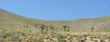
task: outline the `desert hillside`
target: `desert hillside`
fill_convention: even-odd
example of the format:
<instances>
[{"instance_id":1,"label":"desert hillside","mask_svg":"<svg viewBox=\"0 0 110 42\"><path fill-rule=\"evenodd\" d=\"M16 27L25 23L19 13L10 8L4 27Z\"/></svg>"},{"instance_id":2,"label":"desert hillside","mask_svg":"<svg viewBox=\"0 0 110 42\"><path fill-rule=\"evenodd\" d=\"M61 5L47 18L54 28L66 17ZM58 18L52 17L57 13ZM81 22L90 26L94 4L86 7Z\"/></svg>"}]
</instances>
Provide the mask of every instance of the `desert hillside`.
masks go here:
<instances>
[{"instance_id":1,"label":"desert hillside","mask_svg":"<svg viewBox=\"0 0 110 42\"><path fill-rule=\"evenodd\" d=\"M7 11L5 10L0 9L0 23L4 24L8 23L6 24L24 24L32 26L36 28L38 28L42 25L40 24L46 24L47 26L51 24L55 25L53 26L57 28L62 28L63 25L67 25L70 26L70 30L73 31L80 31L78 32L83 31L91 31L89 30L91 27L92 24L96 29L96 31L104 31L109 32L110 26L109 27L110 23L110 16L106 16L94 18L89 18L81 19L73 20L69 20L65 21L67 20L61 21L50 21L37 19L33 19L21 16L15 14Z\"/></svg>"},{"instance_id":2,"label":"desert hillside","mask_svg":"<svg viewBox=\"0 0 110 42\"><path fill-rule=\"evenodd\" d=\"M15 14L7 11L5 10L0 9L0 42L110 42L110 16L106 16L94 18L88 18L73 20L65 20L57 21L49 20L51 21L36 19L34 19L21 16Z\"/></svg>"}]
</instances>

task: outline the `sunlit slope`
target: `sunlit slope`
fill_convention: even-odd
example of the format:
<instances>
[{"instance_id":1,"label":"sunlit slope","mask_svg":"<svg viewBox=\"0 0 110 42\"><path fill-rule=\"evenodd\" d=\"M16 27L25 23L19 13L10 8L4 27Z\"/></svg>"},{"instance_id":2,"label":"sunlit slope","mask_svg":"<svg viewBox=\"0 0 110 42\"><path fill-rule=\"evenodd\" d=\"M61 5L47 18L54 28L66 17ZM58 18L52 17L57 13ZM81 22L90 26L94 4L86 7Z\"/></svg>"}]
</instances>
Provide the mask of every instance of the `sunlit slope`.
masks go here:
<instances>
[{"instance_id":1,"label":"sunlit slope","mask_svg":"<svg viewBox=\"0 0 110 42\"><path fill-rule=\"evenodd\" d=\"M95 18L91 18L81 19L73 20L65 21L67 20L63 21L48 21L44 20L36 19L27 18L22 16L16 15L13 13L0 9L0 22L1 26L0 24L1 28L4 23L4 27L8 27L8 26L5 25L13 25L11 26L10 27L11 28L15 28L12 26L17 26L18 25L22 27L25 26L23 27L27 26L29 28L33 27L38 28L42 25L40 24L46 24L47 26L51 24L52 24L56 27L54 28L62 28L62 25L69 25L70 26L70 30L73 31L78 32L82 32L82 31L86 32L90 31L91 25L95 27L95 31L99 31L97 32L101 31L104 32L102 31L110 32L110 16L107 16Z\"/></svg>"}]
</instances>

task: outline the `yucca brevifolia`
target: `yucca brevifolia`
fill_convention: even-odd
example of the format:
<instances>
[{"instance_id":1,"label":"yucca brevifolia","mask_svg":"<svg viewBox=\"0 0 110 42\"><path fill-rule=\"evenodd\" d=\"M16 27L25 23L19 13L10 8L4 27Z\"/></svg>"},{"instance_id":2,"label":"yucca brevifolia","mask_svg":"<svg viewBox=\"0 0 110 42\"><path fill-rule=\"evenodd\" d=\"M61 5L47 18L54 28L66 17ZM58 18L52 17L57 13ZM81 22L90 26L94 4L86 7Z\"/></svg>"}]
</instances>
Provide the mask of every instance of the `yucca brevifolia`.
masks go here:
<instances>
[{"instance_id":1,"label":"yucca brevifolia","mask_svg":"<svg viewBox=\"0 0 110 42\"><path fill-rule=\"evenodd\" d=\"M51 31L54 31L54 27L55 28L53 24L50 24L49 27Z\"/></svg>"},{"instance_id":2,"label":"yucca brevifolia","mask_svg":"<svg viewBox=\"0 0 110 42\"><path fill-rule=\"evenodd\" d=\"M66 31L67 26L65 25L63 25L64 32L65 31Z\"/></svg>"},{"instance_id":3,"label":"yucca brevifolia","mask_svg":"<svg viewBox=\"0 0 110 42\"><path fill-rule=\"evenodd\" d=\"M95 30L95 28L92 24L91 26L91 32L94 32Z\"/></svg>"},{"instance_id":4,"label":"yucca brevifolia","mask_svg":"<svg viewBox=\"0 0 110 42\"><path fill-rule=\"evenodd\" d=\"M63 27L64 31L69 32L70 31L70 27L67 25L63 25Z\"/></svg>"},{"instance_id":5,"label":"yucca brevifolia","mask_svg":"<svg viewBox=\"0 0 110 42\"><path fill-rule=\"evenodd\" d=\"M67 26L68 30L67 28L68 33L70 30L70 26Z\"/></svg>"},{"instance_id":6,"label":"yucca brevifolia","mask_svg":"<svg viewBox=\"0 0 110 42\"><path fill-rule=\"evenodd\" d=\"M44 24L42 24L41 27L40 27L42 32L47 28L49 28Z\"/></svg>"}]
</instances>

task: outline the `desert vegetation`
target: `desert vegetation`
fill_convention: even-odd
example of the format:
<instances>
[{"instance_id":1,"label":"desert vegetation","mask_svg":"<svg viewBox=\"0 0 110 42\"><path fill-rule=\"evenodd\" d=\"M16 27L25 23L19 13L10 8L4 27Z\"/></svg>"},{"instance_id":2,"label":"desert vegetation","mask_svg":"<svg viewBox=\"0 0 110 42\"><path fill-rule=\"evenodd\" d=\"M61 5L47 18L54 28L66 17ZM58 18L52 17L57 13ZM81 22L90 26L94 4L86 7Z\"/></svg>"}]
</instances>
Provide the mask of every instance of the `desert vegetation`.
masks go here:
<instances>
[{"instance_id":1,"label":"desert vegetation","mask_svg":"<svg viewBox=\"0 0 110 42\"><path fill-rule=\"evenodd\" d=\"M9 24L11 25L7 24L0 24L1 28L0 29L0 42L110 42L110 33L108 32L95 32L94 29L91 29L91 32L77 32L65 31L65 28L69 28L67 27L63 27L63 25L61 29L57 29L54 27L50 28L50 26L45 25L45 27L43 23L41 26L41 29L33 28L28 28L24 25L26 24ZM9 28L9 27L13 27L14 28ZM53 25L51 24L50 24L51 26ZM92 26L91 28L93 28Z\"/></svg>"},{"instance_id":2,"label":"desert vegetation","mask_svg":"<svg viewBox=\"0 0 110 42\"><path fill-rule=\"evenodd\" d=\"M104 17L93 19L81 19L73 21L48 21L38 20L26 18L19 16L3 10L0 10L0 42L110 42L110 17L108 16L109 17Z\"/></svg>"}]
</instances>

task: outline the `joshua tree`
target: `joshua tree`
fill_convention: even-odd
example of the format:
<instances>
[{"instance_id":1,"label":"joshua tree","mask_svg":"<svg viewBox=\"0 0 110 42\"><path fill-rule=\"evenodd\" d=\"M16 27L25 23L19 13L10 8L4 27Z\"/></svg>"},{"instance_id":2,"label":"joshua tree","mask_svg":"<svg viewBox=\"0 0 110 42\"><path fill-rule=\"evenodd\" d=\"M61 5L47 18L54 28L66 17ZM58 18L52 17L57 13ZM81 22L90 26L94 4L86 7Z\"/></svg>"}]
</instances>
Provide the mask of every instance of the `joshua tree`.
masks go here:
<instances>
[{"instance_id":1,"label":"joshua tree","mask_svg":"<svg viewBox=\"0 0 110 42\"><path fill-rule=\"evenodd\" d=\"M70 27L66 25L63 25L64 31L69 32L70 31Z\"/></svg>"},{"instance_id":2,"label":"joshua tree","mask_svg":"<svg viewBox=\"0 0 110 42\"><path fill-rule=\"evenodd\" d=\"M64 32L65 31L66 31L67 26L65 25L63 25Z\"/></svg>"},{"instance_id":3,"label":"joshua tree","mask_svg":"<svg viewBox=\"0 0 110 42\"><path fill-rule=\"evenodd\" d=\"M54 25L52 24L50 24L49 27L51 31L54 31Z\"/></svg>"},{"instance_id":4,"label":"joshua tree","mask_svg":"<svg viewBox=\"0 0 110 42\"><path fill-rule=\"evenodd\" d=\"M42 32L47 28L49 28L44 24L42 24L41 27L40 27Z\"/></svg>"},{"instance_id":5,"label":"joshua tree","mask_svg":"<svg viewBox=\"0 0 110 42\"><path fill-rule=\"evenodd\" d=\"M94 32L95 30L95 28L92 24L91 26L91 32Z\"/></svg>"}]
</instances>

